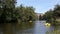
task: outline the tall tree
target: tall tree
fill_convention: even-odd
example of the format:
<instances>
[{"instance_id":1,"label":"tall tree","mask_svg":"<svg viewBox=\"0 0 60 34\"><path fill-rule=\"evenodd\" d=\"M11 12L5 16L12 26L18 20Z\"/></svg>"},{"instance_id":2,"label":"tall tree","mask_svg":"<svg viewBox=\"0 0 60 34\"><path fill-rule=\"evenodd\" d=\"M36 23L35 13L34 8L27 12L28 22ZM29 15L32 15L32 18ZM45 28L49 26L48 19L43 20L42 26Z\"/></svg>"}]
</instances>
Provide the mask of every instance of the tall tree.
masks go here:
<instances>
[{"instance_id":1,"label":"tall tree","mask_svg":"<svg viewBox=\"0 0 60 34\"><path fill-rule=\"evenodd\" d=\"M4 0L1 2L2 4L3 9L2 7L3 11L1 15L1 19L0 20L2 20L2 22L6 22L7 21L12 20L13 15L14 11L15 5L16 0Z\"/></svg>"},{"instance_id":2,"label":"tall tree","mask_svg":"<svg viewBox=\"0 0 60 34\"><path fill-rule=\"evenodd\" d=\"M56 18L60 17L60 5L58 4L57 4L54 9L54 14L55 18Z\"/></svg>"}]
</instances>

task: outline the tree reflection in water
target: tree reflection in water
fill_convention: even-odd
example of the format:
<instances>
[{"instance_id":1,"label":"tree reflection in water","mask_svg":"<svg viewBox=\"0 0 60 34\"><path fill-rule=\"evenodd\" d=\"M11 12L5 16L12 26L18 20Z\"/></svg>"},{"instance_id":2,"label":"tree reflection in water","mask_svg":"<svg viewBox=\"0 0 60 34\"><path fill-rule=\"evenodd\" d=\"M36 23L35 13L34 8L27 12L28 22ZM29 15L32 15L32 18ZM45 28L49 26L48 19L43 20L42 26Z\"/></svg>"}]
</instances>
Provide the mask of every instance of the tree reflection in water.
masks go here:
<instances>
[{"instance_id":1,"label":"tree reflection in water","mask_svg":"<svg viewBox=\"0 0 60 34\"><path fill-rule=\"evenodd\" d=\"M54 29L50 32L45 32L48 34L60 34L60 26L54 26Z\"/></svg>"},{"instance_id":2,"label":"tree reflection in water","mask_svg":"<svg viewBox=\"0 0 60 34\"><path fill-rule=\"evenodd\" d=\"M0 24L0 34L36 34L37 32L38 34L60 34L60 26L45 26L43 22L40 21L38 22L37 20L36 23L34 22L34 23L21 23L21 24L19 24L17 23L17 24L5 23L5 24ZM46 28L46 31L45 31ZM42 30L44 30L42 31ZM35 23L35 24L34 23ZM38 32L39 32L39 33ZM44 32L44 33L43 32Z\"/></svg>"},{"instance_id":3,"label":"tree reflection in water","mask_svg":"<svg viewBox=\"0 0 60 34\"><path fill-rule=\"evenodd\" d=\"M19 24L18 23L16 24L7 23L3 24L0 24L0 34L16 34L17 31L21 31L26 29L31 28L33 27L33 23L29 23Z\"/></svg>"}]
</instances>

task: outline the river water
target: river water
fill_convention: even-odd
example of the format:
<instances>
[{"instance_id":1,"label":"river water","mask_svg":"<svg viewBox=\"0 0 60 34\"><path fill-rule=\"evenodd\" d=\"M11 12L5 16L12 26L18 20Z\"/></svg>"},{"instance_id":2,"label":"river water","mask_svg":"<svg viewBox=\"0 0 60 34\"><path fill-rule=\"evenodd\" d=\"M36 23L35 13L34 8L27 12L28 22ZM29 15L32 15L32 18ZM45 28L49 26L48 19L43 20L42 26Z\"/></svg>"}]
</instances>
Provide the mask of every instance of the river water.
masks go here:
<instances>
[{"instance_id":1,"label":"river water","mask_svg":"<svg viewBox=\"0 0 60 34\"><path fill-rule=\"evenodd\" d=\"M10 24L9 25L6 25L6 26L0 25L0 34L48 34L49 33L49 34L53 34L51 33L52 31L56 30L54 29L54 26L45 26L46 21L38 21L38 20L37 21L34 21L34 24L30 24L29 26L26 24L27 26L23 25L23 26L20 25L19 26L13 26ZM24 27L23 27L24 26ZM22 28L21 28L22 27Z\"/></svg>"}]
</instances>

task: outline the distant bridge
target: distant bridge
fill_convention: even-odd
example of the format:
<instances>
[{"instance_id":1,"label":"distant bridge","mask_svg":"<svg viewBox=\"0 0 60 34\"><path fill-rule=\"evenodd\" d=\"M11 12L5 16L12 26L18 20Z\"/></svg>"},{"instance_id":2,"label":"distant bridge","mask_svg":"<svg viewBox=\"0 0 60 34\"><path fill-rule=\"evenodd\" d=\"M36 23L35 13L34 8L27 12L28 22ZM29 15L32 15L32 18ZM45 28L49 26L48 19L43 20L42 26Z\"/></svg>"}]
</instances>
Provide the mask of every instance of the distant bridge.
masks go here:
<instances>
[{"instance_id":1,"label":"distant bridge","mask_svg":"<svg viewBox=\"0 0 60 34\"><path fill-rule=\"evenodd\" d=\"M39 16L43 16L45 14L40 13L36 13L36 14L38 18L39 21Z\"/></svg>"}]
</instances>

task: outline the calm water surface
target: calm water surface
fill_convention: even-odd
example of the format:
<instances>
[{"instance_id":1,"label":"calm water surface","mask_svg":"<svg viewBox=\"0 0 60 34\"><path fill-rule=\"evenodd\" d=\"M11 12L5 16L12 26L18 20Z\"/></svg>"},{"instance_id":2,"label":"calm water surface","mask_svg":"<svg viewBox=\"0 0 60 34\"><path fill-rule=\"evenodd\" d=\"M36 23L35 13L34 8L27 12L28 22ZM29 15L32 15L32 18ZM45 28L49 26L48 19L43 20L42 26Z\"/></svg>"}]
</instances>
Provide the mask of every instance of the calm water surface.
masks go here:
<instances>
[{"instance_id":1,"label":"calm water surface","mask_svg":"<svg viewBox=\"0 0 60 34\"><path fill-rule=\"evenodd\" d=\"M51 33L54 29L54 27L52 26L48 27L50 26L45 26L46 21L34 21L34 24L30 24L28 27L27 23L25 27L24 23L22 27L21 25L14 26L10 24L8 26L8 24L4 26L4 24L2 25L0 25L0 34L45 34L50 33L51 34Z\"/></svg>"}]
</instances>

